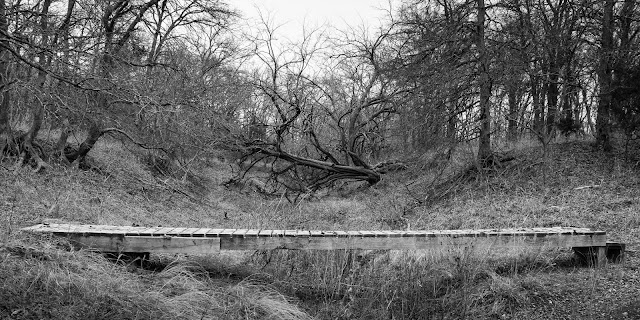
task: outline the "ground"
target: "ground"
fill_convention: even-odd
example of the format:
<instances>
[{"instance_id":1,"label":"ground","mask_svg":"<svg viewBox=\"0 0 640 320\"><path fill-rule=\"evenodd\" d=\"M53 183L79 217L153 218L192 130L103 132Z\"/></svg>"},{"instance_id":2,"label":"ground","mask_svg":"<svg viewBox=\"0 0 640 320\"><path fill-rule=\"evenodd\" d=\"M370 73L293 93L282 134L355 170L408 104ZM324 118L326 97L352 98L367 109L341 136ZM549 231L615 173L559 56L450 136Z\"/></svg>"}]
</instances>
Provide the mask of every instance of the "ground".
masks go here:
<instances>
[{"instance_id":1,"label":"ground","mask_svg":"<svg viewBox=\"0 0 640 320\"><path fill-rule=\"evenodd\" d=\"M52 318L106 318L308 319L384 319L640 319L640 258L637 252L640 241L640 181L638 162L621 152L605 154L592 148L590 141L575 141L552 144L545 161L541 148L535 144L505 148L504 153L510 160L486 170L469 166L471 157L460 148L449 165L427 166L428 156L408 160L409 170L387 175L377 185L364 189L351 185L291 204L285 197L265 198L250 187L229 189L221 185L231 177L230 164L217 159L197 169L201 180L154 176L136 156L116 141L102 141L91 155L99 170L84 171L55 164L45 173L33 173L26 167L15 169L7 158L0 168L0 216L3 234L0 244L0 318L19 319ZM606 231L611 241L626 243L625 260L595 269L576 260L569 249L516 252L469 252L461 249L427 253L409 252L240 252L208 257L158 256L143 268L110 262L93 253L70 251L69 244L55 238L23 234L19 228L43 222L195 227L317 229L454 229L551 226L587 227Z\"/></svg>"}]
</instances>

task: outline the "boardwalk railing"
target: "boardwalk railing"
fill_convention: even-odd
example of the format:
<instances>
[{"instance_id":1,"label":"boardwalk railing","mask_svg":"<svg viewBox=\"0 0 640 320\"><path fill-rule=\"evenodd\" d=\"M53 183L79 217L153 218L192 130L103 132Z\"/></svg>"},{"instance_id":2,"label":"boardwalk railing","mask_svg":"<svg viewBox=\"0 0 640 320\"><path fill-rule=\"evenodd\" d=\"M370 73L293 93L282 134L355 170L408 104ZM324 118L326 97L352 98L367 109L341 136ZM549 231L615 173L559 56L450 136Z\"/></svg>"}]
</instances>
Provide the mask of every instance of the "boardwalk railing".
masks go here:
<instances>
[{"instance_id":1,"label":"boardwalk railing","mask_svg":"<svg viewBox=\"0 0 640 320\"><path fill-rule=\"evenodd\" d=\"M42 224L21 229L33 233L48 233L68 238L79 247L109 252L144 253L170 253L203 254L212 253L222 250L259 250L280 249L313 250L357 249L374 250L418 250L457 246L501 248L510 247L558 247L573 248L578 252L592 252L597 254L599 265L606 261L607 240L605 231L596 231L585 228L561 227L541 228L459 230L389 231L322 231L200 228L137 227L98 225Z\"/></svg>"}]
</instances>

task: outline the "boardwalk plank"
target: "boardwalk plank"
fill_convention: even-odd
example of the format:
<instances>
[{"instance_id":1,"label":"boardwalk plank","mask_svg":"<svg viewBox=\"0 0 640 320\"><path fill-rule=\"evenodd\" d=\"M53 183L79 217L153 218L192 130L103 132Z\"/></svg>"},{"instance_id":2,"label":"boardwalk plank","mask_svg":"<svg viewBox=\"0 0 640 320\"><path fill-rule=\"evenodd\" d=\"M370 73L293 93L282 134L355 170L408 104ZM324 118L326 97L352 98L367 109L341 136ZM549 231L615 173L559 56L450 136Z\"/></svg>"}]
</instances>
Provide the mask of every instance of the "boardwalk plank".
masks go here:
<instances>
[{"instance_id":1,"label":"boardwalk plank","mask_svg":"<svg viewBox=\"0 0 640 320\"><path fill-rule=\"evenodd\" d=\"M155 231L159 229L160 228L154 227L150 227L152 228L142 228L137 231L138 235L143 236L154 236Z\"/></svg>"},{"instance_id":2,"label":"boardwalk plank","mask_svg":"<svg viewBox=\"0 0 640 320\"><path fill-rule=\"evenodd\" d=\"M220 237L220 233L225 230L223 229L209 229L206 234L206 237Z\"/></svg>"},{"instance_id":3,"label":"boardwalk plank","mask_svg":"<svg viewBox=\"0 0 640 320\"><path fill-rule=\"evenodd\" d=\"M311 232L309 231L301 230L297 230L297 235L295 236L300 237L309 237L311 236Z\"/></svg>"},{"instance_id":4,"label":"boardwalk plank","mask_svg":"<svg viewBox=\"0 0 640 320\"><path fill-rule=\"evenodd\" d=\"M249 229L245 235L247 237L257 237L259 234L260 230L258 229Z\"/></svg>"},{"instance_id":5,"label":"boardwalk plank","mask_svg":"<svg viewBox=\"0 0 640 320\"><path fill-rule=\"evenodd\" d=\"M156 234L161 235L165 235L169 234L170 235L172 230L174 230L177 228L170 228L164 227L166 228L161 228L155 231Z\"/></svg>"},{"instance_id":6,"label":"boardwalk plank","mask_svg":"<svg viewBox=\"0 0 640 320\"><path fill-rule=\"evenodd\" d=\"M220 237L231 237L236 230L237 229L223 229L219 234Z\"/></svg>"},{"instance_id":7,"label":"boardwalk plank","mask_svg":"<svg viewBox=\"0 0 640 320\"><path fill-rule=\"evenodd\" d=\"M207 234L211 229L209 228L200 228L192 232L191 236L194 237L205 237Z\"/></svg>"},{"instance_id":8,"label":"boardwalk plank","mask_svg":"<svg viewBox=\"0 0 640 320\"><path fill-rule=\"evenodd\" d=\"M237 229L232 233L232 237L245 237L245 236L248 231L248 229Z\"/></svg>"},{"instance_id":9,"label":"boardwalk plank","mask_svg":"<svg viewBox=\"0 0 640 320\"><path fill-rule=\"evenodd\" d=\"M67 237L84 246L95 247L104 251L143 250L139 252L172 252L195 253L211 252L218 249L233 250L288 249L330 250L337 249L363 249L416 250L452 246L490 247L494 248L532 246L543 247L599 247L606 246L606 232L581 228L558 227L546 228L527 228L462 230L374 231L330 231L230 229L184 228L156 227L135 227L95 225L42 224L24 228L24 231L38 233L52 233ZM147 244L150 251L145 250Z\"/></svg>"},{"instance_id":10,"label":"boardwalk plank","mask_svg":"<svg viewBox=\"0 0 640 320\"><path fill-rule=\"evenodd\" d=\"M368 237L373 237L380 236L380 234L379 232L369 231L359 231L360 235L360 236L370 238Z\"/></svg>"},{"instance_id":11,"label":"boardwalk plank","mask_svg":"<svg viewBox=\"0 0 640 320\"><path fill-rule=\"evenodd\" d=\"M272 236L273 230L260 230L259 235L261 237L270 237Z\"/></svg>"},{"instance_id":12,"label":"boardwalk plank","mask_svg":"<svg viewBox=\"0 0 640 320\"><path fill-rule=\"evenodd\" d=\"M184 230L180 230L179 232L174 231L175 234L180 237L193 237L193 233L198 231L201 228L185 228Z\"/></svg>"},{"instance_id":13,"label":"boardwalk plank","mask_svg":"<svg viewBox=\"0 0 640 320\"><path fill-rule=\"evenodd\" d=\"M320 237L324 236L325 233L322 231L317 230L314 230L310 231L310 237Z\"/></svg>"},{"instance_id":14,"label":"boardwalk plank","mask_svg":"<svg viewBox=\"0 0 640 320\"><path fill-rule=\"evenodd\" d=\"M284 230L284 236L289 237L296 237L297 235L297 230Z\"/></svg>"}]
</instances>

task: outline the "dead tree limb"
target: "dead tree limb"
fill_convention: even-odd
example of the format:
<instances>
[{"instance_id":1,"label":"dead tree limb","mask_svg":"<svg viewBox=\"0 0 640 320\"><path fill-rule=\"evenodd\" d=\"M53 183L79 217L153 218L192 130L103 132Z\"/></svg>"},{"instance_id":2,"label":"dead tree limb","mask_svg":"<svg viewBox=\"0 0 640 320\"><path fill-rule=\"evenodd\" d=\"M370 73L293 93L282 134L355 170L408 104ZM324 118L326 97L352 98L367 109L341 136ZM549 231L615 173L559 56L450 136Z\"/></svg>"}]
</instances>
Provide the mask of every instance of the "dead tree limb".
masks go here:
<instances>
[{"instance_id":1,"label":"dead tree limb","mask_svg":"<svg viewBox=\"0 0 640 320\"><path fill-rule=\"evenodd\" d=\"M322 186L341 179L349 179L361 181L366 181L371 185L375 184L382 179L379 172L363 166L351 166L332 163L294 155L281 151L277 151L262 147L254 147L252 151L288 162L292 164L320 170L326 173L323 177L313 182L309 187L312 190L316 190Z\"/></svg>"},{"instance_id":2,"label":"dead tree limb","mask_svg":"<svg viewBox=\"0 0 640 320\"><path fill-rule=\"evenodd\" d=\"M159 150L167 154L170 153L165 148L158 146L152 146L146 143L137 141L137 140L132 137L126 132L120 129L116 128L107 128L102 130L102 134L113 133L117 133L124 136L125 137L134 144L141 148L148 150Z\"/></svg>"}]
</instances>

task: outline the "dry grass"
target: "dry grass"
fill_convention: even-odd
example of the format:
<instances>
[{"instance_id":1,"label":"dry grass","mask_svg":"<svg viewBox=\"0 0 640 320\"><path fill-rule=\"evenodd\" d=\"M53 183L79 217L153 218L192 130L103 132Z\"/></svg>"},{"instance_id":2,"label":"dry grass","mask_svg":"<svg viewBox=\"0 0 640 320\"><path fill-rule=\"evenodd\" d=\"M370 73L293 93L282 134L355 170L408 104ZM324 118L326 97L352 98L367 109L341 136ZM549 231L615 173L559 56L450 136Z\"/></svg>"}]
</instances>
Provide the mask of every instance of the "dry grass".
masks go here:
<instances>
[{"instance_id":1,"label":"dry grass","mask_svg":"<svg viewBox=\"0 0 640 320\"><path fill-rule=\"evenodd\" d=\"M522 269L505 269L503 263L477 251L453 248L448 250L423 252L336 251L322 252L263 252L254 256L251 263L261 267L269 280L286 292L314 306L314 312L320 319L377 319L468 318L472 319L499 316L544 295L545 289L535 281L535 272L525 273ZM541 270L543 263L529 251L512 260L509 265L516 265L521 262L535 270Z\"/></svg>"},{"instance_id":2,"label":"dry grass","mask_svg":"<svg viewBox=\"0 0 640 320\"><path fill-rule=\"evenodd\" d=\"M566 288L549 285L560 278L595 288L580 295L595 298L601 272L595 270L586 278L567 250L493 252L487 248L468 250L457 248L435 252L332 251L325 252L281 251L228 253L205 257L153 257L154 270L142 270L115 264L87 252L68 252L54 240L28 237L15 230L45 220L99 224L196 227L204 225L237 228L336 229L439 229L551 226L580 226L606 230L614 239L632 246L639 244L640 223L637 168L619 157L594 153L579 141L551 146L548 166L540 165L540 150L530 147L534 142L524 142L509 151L517 160L489 172L477 173L451 184L451 192L436 203L425 201L438 182L453 177L473 162L473 146L453 151L450 163L439 162L437 153L416 158L408 171L385 176L381 184L349 196L331 195L319 200L290 203L285 199L266 199L248 189L240 193L219 186L230 175L227 164L215 160L200 172L208 176L209 193L196 202L175 190L188 191L188 183L152 176L134 155L119 143L106 139L90 154L102 171L80 171L57 166L42 174L0 167L0 213L2 235L0 254L1 303L0 317L27 318L141 318L284 319L324 318L329 319L483 319L506 318L560 297ZM621 264L618 271L626 278L628 264Z\"/></svg>"},{"instance_id":3,"label":"dry grass","mask_svg":"<svg viewBox=\"0 0 640 320\"><path fill-rule=\"evenodd\" d=\"M160 272L144 272L109 262L100 256L86 252L68 252L51 247L51 242L46 241L34 246L9 245L0 247L0 317L20 319L199 319L311 319L308 315L283 296L267 286L244 281L237 283L210 278L202 268L185 262L168 263Z\"/></svg>"}]
</instances>

